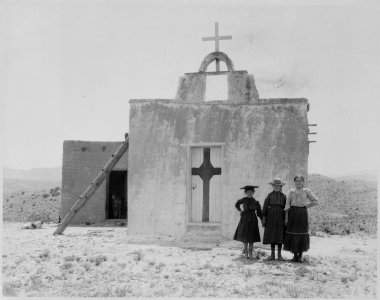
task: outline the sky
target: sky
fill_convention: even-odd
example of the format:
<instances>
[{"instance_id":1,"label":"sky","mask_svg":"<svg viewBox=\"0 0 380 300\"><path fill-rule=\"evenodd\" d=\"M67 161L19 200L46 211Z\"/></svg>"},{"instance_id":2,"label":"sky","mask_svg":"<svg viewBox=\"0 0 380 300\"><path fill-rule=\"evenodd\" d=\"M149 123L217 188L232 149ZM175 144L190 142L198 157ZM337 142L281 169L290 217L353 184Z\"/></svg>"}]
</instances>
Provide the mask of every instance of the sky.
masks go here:
<instances>
[{"instance_id":1,"label":"sky","mask_svg":"<svg viewBox=\"0 0 380 300\"><path fill-rule=\"evenodd\" d=\"M379 24L380 6L373 1L149 1L117 1L113 0L73 1L2 1L0 15L0 74L2 165L19 169L60 166L62 162L62 145L65 140L121 141L129 126L129 99L174 99L179 78L186 72L196 72L205 56L214 50L213 42L202 42L200 38L214 34L214 22L218 21L220 35L232 35L232 40L220 41L220 49L232 59L236 70L246 70L253 75L261 98L305 97L310 101L309 123L318 123L313 129L318 135L310 136L318 142L310 144L309 172L327 175L337 175L377 170L379 165L378 118L380 107L380 41ZM209 77L206 98L226 99L226 78Z\"/></svg>"}]
</instances>

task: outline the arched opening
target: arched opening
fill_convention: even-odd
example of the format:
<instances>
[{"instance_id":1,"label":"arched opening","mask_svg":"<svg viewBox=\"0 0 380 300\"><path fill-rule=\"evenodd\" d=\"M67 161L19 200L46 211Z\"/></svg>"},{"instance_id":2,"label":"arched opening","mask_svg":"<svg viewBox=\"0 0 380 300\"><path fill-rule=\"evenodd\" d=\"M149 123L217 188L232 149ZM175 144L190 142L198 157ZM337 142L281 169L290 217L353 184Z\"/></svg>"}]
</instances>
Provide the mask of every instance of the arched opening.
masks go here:
<instances>
[{"instance_id":1,"label":"arched opening","mask_svg":"<svg viewBox=\"0 0 380 300\"><path fill-rule=\"evenodd\" d=\"M214 76L206 76L205 102L206 101L227 100L228 98L228 80L227 75L216 75Z\"/></svg>"},{"instance_id":2,"label":"arched opening","mask_svg":"<svg viewBox=\"0 0 380 300\"><path fill-rule=\"evenodd\" d=\"M199 72L206 72L207 69L210 64L217 59L221 62L224 62L229 72L233 72L234 71L234 67L232 62L228 56L225 53L221 52L214 52L207 55L202 62L200 68L199 67Z\"/></svg>"}]
</instances>

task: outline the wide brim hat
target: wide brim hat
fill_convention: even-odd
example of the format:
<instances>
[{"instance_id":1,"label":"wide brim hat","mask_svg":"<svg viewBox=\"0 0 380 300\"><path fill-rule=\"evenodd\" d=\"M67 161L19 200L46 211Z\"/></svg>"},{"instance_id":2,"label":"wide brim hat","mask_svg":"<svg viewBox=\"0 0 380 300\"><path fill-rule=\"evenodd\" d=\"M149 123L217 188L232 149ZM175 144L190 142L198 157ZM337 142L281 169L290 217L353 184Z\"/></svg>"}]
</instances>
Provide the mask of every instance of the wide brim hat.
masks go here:
<instances>
[{"instance_id":1,"label":"wide brim hat","mask_svg":"<svg viewBox=\"0 0 380 300\"><path fill-rule=\"evenodd\" d=\"M257 188L260 186L247 185L239 189L244 189L245 191L249 190L253 190L254 192L255 188Z\"/></svg>"},{"instance_id":2,"label":"wide brim hat","mask_svg":"<svg viewBox=\"0 0 380 300\"><path fill-rule=\"evenodd\" d=\"M283 186L287 184L283 182L282 181L280 178L276 178L272 180L273 181L268 183L271 184L273 186L278 185Z\"/></svg>"}]
</instances>

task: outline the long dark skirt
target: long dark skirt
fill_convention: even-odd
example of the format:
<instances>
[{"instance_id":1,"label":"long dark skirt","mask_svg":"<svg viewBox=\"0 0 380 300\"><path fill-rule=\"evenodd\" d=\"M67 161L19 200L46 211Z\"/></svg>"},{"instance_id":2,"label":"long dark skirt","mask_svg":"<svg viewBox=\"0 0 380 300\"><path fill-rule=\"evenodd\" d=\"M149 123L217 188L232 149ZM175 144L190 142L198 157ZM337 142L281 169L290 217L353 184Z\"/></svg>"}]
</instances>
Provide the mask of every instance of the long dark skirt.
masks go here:
<instances>
[{"instance_id":1,"label":"long dark skirt","mask_svg":"<svg viewBox=\"0 0 380 300\"><path fill-rule=\"evenodd\" d=\"M308 230L309 229L308 218L308 212L306 207L295 207L291 206L288 212L288 221L285 239L284 244L284 250L290 251L294 253L299 252L304 252L308 250L310 246L310 238Z\"/></svg>"},{"instance_id":2,"label":"long dark skirt","mask_svg":"<svg viewBox=\"0 0 380 300\"><path fill-rule=\"evenodd\" d=\"M263 239L263 244L283 244L285 235L284 218L285 213L283 206L273 205L268 209L268 213L266 217L266 221Z\"/></svg>"},{"instance_id":3,"label":"long dark skirt","mask_svg":"<svg viewBox=\"0 0 380 300\"><path fill-rule=\"evenodd\" d=\"M255 213L251 211L252 212L242 212L241 217L235 233L233 239L239 241L246 243L249 243L260 242L260 234L258 226L258 221L257 217Z\"/></svg>"}]
</instances>

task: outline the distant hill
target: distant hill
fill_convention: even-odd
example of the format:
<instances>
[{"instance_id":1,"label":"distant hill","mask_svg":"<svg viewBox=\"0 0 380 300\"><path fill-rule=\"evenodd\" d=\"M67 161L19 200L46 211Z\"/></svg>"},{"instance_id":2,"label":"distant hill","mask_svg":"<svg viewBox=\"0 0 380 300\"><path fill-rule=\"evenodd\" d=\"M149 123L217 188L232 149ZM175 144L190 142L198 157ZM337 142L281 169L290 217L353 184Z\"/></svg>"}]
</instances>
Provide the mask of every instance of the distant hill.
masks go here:
<instances>
[{"instance_id":1,"label":"distant hill","mask_svg":"<svg viewBox=\"0 0 380 300\"><path fill-rule=\"evenodd\" d=\"M40 181L57 182L61 183L62 173L62 167L46 168L35 168L27 170L15 169L4 167L3 170L3 179L13 179L29 181Z\"/></svg>"},{"instance_id":2,"label":"distant hill","mask_svg":"<svg viewBox=\"0 0 380 300\"><path fill-rule=\"evenodd\" d=\"M332 179L344 181L345 180L357 180L370 182L375 183L377 183L378 179L378 177L376 173L364 173L360 174L353 174L335 177Z\"/></svg>"},{"instance_id":3,"label":"distant hill","mask_svg":"<svg viewBox=\"0 0 380 300\"><path fill-rule=\"evenodd\" d=\"M378 198L377 183L365 180L349 179L346 176L344 180L330 178L319 174L310 174L309 177L308 187L317 195L320 201L320 205L309 210L310 222L310 231L322 231L332 234L347 234L355 232L364 232L372 234L376 233L377 227L377 204Z\"/></svg>"}]
</instances>

